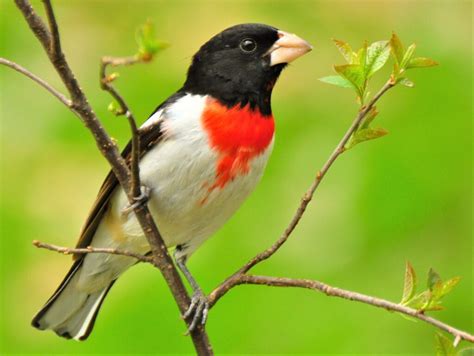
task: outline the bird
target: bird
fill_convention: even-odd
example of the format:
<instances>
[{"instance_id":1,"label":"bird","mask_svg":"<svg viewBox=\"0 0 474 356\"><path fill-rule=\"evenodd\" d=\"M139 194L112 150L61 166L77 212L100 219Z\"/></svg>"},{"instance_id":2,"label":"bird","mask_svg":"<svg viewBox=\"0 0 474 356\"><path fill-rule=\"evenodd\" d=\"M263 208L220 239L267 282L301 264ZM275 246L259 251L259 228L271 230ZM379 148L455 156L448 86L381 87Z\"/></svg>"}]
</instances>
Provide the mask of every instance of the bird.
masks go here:
<instances>
[{"instance_id":1,"label":"bird","mask_svg":"<svg viewBox=\"0 0 474 356\"><path fill-rule=\"evenodd\" d=\"M274 144L275 124L271 108L271 96L274 86L282 71L289 63L310 51L313 46L296 35L265 24L247 23L230 27L217 34L199 48L193 57L183 86L156 108L139 129L140 145L139 169L143 195L167 247L174 248L174 260L193 290L190 304L183 317L193 317L188 330L205 323L209 307L206 297L187 267L186 262L199 246L227 222L253 190L262 176ZM32 325L41 330L49 329L67 339L84 340L90 335L102 303L116 280L137 261L132 257L107 254L74 255L73 265L58 288L32 320ZM91 247L114 248L144 254L150 253L150 247L130 206L125 194L113 172L109 172L99 191L98 195L80 233L77 248ZM130 141L121 154L130 161L131 147Z\"/></svg>"}]
</instances>

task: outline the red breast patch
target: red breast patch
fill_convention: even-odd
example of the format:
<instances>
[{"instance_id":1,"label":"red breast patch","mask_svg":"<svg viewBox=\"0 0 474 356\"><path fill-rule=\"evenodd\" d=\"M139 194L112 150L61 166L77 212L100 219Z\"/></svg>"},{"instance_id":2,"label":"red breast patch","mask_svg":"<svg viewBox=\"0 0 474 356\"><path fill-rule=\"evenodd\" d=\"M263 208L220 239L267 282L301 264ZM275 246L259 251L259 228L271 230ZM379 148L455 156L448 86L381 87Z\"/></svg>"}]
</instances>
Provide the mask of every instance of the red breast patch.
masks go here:
<instances>
[{"instance_id":1,"label":"red breast patch","mask_svg":"<svg viewBox=\"0 0 474 356\"><path fill-rule=\"evenodd\" d=\"M214 99L208 97L202 116L202 124L209 137L210 146L218 153L218 158L216 166L216 177L215 181L209 188L209 192L216 188L222 188L230 181L239 175L244 175L248 173L250 168L249 163L253 158L263 153L272 141L274 132L274 121L272 116L264 116L257 110L253 110L247 105L242 108L239 104L231 108L226 107Z\"/></svg>"}]
</instances>

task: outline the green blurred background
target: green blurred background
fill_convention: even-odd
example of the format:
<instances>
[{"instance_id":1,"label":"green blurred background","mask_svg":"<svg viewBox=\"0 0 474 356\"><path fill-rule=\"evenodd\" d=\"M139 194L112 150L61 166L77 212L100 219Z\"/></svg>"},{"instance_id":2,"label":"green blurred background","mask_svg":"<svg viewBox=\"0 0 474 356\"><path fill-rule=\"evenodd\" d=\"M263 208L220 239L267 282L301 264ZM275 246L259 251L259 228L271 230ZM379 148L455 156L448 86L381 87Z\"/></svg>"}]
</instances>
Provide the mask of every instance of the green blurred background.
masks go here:
<instances>
[{"instance_id":1,"label":"green blurred background","mask_svg":"<svg viewBox=\"0 0 474 356\"><path fill-rule=\"evenodd\" d=\"M330 38L343 39L358 47L363 41L387 40L394 29L405 43L417 42L417 54L432 57L442 64L437 68L410 72L416 88L396 88L380 101L378 122L392 133L385 138L360 145L343 156L330 171L293 236L280 252L254 270L260 274L308 278L396 301L401 297L405 261L410 259L424 283L427 270L433 265L443 277L462 276L462 282L445 301L446 310L432 314L451 325L473 331L471 171L472 70L471 63L471 1L126 1L54 1L66 55L98 115L113 137L123 146L129 138L127 122L106 112L111 98L98 87L98 63L101 55L129 55L135 52L134 32L148 17L156 23L159 37L173 44L150 64L121 69L117 85L141 121L163 100L181 86L192 55L209 37L229 26L244 22L263 22L297 34L314 44L315 50L286 69L274 90L273 109L277 124L277 137L274 152L260 186L234 217L191 258L190 267L206 292L278 237L293 214L302 195L358 110L352 92L319 82L318 78L332 73L331 64L343 62ZM70 266L70 257L34 248L30 242L35 239L72 247L108 167L82 124L47 92L19 74L3 67L1 71L1 221L1 353L133 353L193 353L193 349L174 303L158 271L143 264L125 273L109 295L90 338L85 342L68 341L30 327L30 319L51 294ZM210 313L207 329L217 354L286 353L433 354L435 329L421 322L415 323L386 311L304 290L240 286L223 298ZM41 48L11 1L1 0L1 55L21 64L63 89ZM388 76L387 68L373 84L378 85ZM32 2L42 14L41 2Z\"/></svg>"}]
</instances>

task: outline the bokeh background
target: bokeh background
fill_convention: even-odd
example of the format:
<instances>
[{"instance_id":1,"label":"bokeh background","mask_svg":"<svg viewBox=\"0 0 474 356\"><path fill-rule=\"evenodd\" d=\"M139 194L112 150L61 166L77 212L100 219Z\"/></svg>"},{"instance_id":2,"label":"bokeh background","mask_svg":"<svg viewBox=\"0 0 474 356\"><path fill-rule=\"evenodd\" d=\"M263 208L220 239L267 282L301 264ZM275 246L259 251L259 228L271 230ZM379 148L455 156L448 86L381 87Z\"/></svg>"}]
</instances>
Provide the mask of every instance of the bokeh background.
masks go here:
<instances>
[{"instance_id":1,"label":"bokeh background","mask_svg":"<svg viewBox=\"0 0 474 356\"><path fill-rule=\"evenodd\" d=\"M156 23L159 37L173 44L152 63L123 69L116 84L142 122L153 109L182 84L191 56L210 36L235 23L264 22L299 35L316 46L313 52L292 64L283 74L274 91L273 108L277 124L276 146L262 183L230 222L199 250L190 261L190 268L207 292L254 255L271 244L284 229L295 210L301 196L353 118L357 108L352 92L319 82L318 78L332 73L331 64L343 62L330 38L343 39L358 47L362 42L388 39L394 29L406 44L417 42L417 54L434 58L442 64L432 70L413 70L409 76L416 84L415 89L396 88L380 101L378 123L392 132L387 137L360 145L342 156L327 176L305 216L288 243L274 257L254 270L260 274L318 279L334 285L398 301L401 296L405 260L412 261L424 287L426 273L431 265L445 278L461 275L462 282L444 302L446 310L432 314L453 325L473 332L472 225L471 193L472 117L472 5L470 1L136 1L63 0L55 2L65 54L99 116L113 137L123 146L129 138L127 122L106 112L111 98L98 87L98 63L101 55L129 55L135 52L134 32L148 17ZM30 242L35 239L72 247L108 167L81 123L49 94L23 76L1 67L1 234L0 353L87 354L193 353L192 343L186 336L176 307L158 271L146 265L136 266L120 279L107 298L90 339L81 343L64 340L49 332L38 332L29 325L31 318L55 289L70 265L70 257L34 248ZM207 329L217 353L434 354L434 328L373 307L333 298L306 290L240 286L224 297L210 313ZM1 0L0 55L16 61L62 89L58 79L41 48L11 1ZM389 68L374 81L373 91L387 77ZM40 1L32 2L42 14Z\"/></svg>"}]
</instances>

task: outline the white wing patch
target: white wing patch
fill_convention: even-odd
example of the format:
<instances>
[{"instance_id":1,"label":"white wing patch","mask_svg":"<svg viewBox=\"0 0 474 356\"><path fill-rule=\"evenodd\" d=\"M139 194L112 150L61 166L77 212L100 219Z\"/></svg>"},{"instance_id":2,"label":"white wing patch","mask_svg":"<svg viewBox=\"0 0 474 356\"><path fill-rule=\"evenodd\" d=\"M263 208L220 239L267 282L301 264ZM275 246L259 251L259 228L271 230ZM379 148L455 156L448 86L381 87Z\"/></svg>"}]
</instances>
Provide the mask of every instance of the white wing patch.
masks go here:
<instances>
[{"instance_id":1,"label":"white wing patch","mask_svg":"<svg viewBox=\"0 0 474 356\"><path fill-rule=\"evenodd\" d=\"M158 123L159 121L163 119L162 115L164 110L162 109L160 109L152 115L142 124L140 128L143 128L151 126Z\"/></svg>"}]
</instances>

